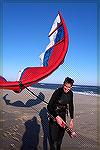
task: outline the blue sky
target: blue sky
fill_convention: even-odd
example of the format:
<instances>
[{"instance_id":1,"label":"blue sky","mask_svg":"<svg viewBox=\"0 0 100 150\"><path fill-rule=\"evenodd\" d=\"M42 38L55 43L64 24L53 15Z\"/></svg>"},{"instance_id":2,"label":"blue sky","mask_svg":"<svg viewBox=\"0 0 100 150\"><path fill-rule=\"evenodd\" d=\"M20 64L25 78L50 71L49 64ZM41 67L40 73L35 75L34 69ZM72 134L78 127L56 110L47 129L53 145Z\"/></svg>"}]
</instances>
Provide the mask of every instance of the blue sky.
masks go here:
<instances>
[{"instance_id":1,"label":"blue sky","mask_svg":"<svg viewBox=\"0 0 100 150\"><path fill-rule=\"evenodd\" d=\"M30 3L11 3L5 2L7 3L3 3L3 17L2 21L3 23L3 41L2 45L3 49L2 51L3 55L2 58L3 62L2 69L3 76L8 80L16 80L19 70L23 69L30 66L40 66L41 62L40 61L39 56L45 49L49 42L48 34L50 30L54 20L57 15L58 11L60 11L66 23L68 29L69 37L69 43L68 52L66 56L63 64L51 75L40 82L53 83L62 83L65 77L69 76L75 80L75 84L97 85L97 3L87 3L83 2L79 3L59 3Z\"/></svg>"}]
</instances>

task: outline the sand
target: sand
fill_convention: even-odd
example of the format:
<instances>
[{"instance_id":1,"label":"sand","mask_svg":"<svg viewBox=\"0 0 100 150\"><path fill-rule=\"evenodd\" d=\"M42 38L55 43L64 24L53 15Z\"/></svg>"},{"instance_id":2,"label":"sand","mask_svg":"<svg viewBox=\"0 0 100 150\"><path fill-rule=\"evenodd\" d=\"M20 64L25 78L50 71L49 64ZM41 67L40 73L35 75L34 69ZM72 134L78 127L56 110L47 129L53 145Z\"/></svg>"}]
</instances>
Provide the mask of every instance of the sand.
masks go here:
<instances>
[{"instance_id":1,"label":"sand","mask_svg":"<svg viewBox=\"0 0 100 150\"><path fill-rule=\"evenodd\" d=\"M30 93L25 89L21 93L17 94L12 91L6 90L0 91L0 150L49 150L48 128L46 104L43 101L49 102L49 100L53 92L53 90L33 88L32 89L30 88L31 92L32 91L36 94L41 98L41 100ZM76 137L71 139L67 133L65 133L63 141L61 150L99 150L100 148L100 116L99 117L100 111L100 96L86 95L85 95L74 93L74 104L75 108L74 121L75 126L74 128L77 133ZM68 123L69 121L69 116L68 118Z\"/></svg>"}]
</instances>

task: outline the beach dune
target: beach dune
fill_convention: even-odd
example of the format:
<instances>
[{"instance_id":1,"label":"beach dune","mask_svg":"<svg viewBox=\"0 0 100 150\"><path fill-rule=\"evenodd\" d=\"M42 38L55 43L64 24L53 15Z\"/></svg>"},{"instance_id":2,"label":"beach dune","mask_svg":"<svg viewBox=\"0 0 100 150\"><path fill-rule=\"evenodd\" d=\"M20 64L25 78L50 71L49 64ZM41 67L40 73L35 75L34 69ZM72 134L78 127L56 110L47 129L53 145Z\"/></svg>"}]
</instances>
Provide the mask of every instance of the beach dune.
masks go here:
<instances>
[{"instance_id":1,"label":"beach dune","mask_svg":"<svg viewBox=\"0 0 100 150\"><path fill-rule=\"evenodd\" d=\"M6 90L1 90L0 93L0 150L26 150L24 149L31 150L36 150L34 149L41 150L49 150L49 141L48 130L47 109L47 105L44 101L49 102L51 96L53 92L53 90L37 88L30 88L30 90L34 92L38 97L35 96L28 92L27 89L23 90L21 93L17 94L12 91ZM74 103L75 111L74 118L75 126L74 128L77 134L77 136L76 137L71 139L67 133L66 132L62 143L62 150L99 150L100 148L100 118L99 120L100 116L99 117L100 111L100 97L98 96L89 95L85 95L74 93ZM69 123L69 117L68 115L67 120Z\"/></svg>"}]
</instances>

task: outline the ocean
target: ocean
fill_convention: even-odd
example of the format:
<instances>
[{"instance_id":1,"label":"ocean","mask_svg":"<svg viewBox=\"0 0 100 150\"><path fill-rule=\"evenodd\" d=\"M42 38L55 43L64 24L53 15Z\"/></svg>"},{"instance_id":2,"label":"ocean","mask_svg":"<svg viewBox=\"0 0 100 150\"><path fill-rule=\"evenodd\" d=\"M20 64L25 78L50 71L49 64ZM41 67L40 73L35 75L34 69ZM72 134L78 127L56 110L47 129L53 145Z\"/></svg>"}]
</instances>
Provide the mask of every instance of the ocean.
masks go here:
<instances>
[{"instance_id":1,"label":"ocean","mask_svg":"<svg viewBox=\"0 0 100 150\"><path fill-rule=\"evenodd\" d=\"M73 85L72 90L73 92L82 94L93 95L100 95L100 86L95 86L81 85ZM54 90L62 86L62 84L58 84L44 83L36 83L38 84L34 84L30 87L40 88L49 89L53 89Z\"/></svg>"}]
</instances>

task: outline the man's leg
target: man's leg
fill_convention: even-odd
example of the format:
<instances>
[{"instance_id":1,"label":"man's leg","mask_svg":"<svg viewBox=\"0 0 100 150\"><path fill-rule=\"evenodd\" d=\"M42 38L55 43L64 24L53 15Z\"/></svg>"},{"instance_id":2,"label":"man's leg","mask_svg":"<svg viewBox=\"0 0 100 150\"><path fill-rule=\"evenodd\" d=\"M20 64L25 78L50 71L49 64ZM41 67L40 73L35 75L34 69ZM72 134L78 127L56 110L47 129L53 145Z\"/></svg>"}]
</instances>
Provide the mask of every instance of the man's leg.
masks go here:
<instances>
[{"instance_id":1,"label":"man's leg","mask_svg":"<svg viewBox=\"0 0 100 150\"><path fill-rule=\"evenodd\" d=\"M50 142L50 150L60 150L61 145L63 136L64 136L64 132L65 132L63 128L60 127L57 123L53 122L49 122L49 128Z\"/></svg>"}]
</instances>

